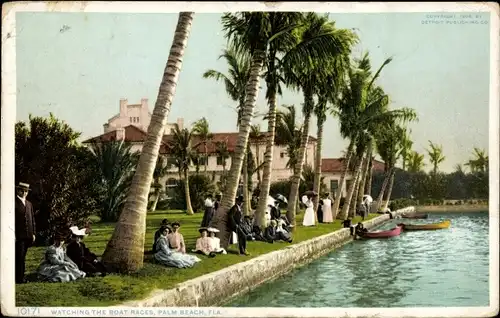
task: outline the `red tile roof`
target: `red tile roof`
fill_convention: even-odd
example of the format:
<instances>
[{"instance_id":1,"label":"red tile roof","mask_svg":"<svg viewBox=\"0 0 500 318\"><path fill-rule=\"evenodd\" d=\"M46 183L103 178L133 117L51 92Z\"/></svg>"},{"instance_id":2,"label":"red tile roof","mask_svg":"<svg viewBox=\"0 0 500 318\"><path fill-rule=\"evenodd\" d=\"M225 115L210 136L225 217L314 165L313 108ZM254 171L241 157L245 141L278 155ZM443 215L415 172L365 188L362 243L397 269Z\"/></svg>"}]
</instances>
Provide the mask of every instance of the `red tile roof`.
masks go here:
<instances>
[{"instance_id":1,"label":"red tile roof","mask_svg":"<svg viewBox=\"0 0 500 318\"><path fill-rule=\"evenodd\" d=\"M323 158L322 160L322 164L321 171L324 172L328 172L337 173L342 172L345 166L344 163L344 158ZM384 171L384 163L377 160L373 160L373 167L374 171Z\"/></svg>"},{"instance_id":2,"label":"red tile roof","mask_svg":"<svg viewBox=\"0 0 500 318\"><path fill-rule=\"evenodd\" d=\"M207 142L207 153L216 153L216 146L217 142L227 142L227 147L229 152L234 152L237 143L239 132L233 132L229 133L213 133L212 139ZM125 127L125 136L124 140L127 142L144 142L146 139L147 133L135 126L131 125ZM112 131L84 141L84 144L96 141L104 142L109 141L116 140L116 131ZM172 135L163 135L163 144L160 149L160 153L164 154L168 152L168 144L172 139ZM192 139L192 145L198 145L197 150L202 153L205 151L203 143L199 136L194 135ZM261 140L265 142L265 137L268 133L263 131ZM310 136L309 139L312 142L316 142L316 138Z\"/></svg>"}]
</instances>

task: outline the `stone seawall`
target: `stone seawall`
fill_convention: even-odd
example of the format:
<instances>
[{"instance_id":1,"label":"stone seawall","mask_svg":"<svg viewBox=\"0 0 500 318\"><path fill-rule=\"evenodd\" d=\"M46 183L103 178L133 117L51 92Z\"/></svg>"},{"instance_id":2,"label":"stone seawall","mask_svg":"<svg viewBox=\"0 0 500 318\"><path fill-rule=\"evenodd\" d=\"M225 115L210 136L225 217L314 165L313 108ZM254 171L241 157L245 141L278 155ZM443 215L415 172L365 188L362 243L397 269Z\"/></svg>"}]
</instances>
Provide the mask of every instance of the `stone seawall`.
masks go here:
<instances>
[{"instance_id":1,"label":"stone seawall","mask_svg":"<svg viewBox=\"0 0 500 318\"><path fill-rule=\"evenodd\" d=\"M196 278L179 284L174 288L167 290L159 290L155 291L145 299L137 301L132 301L124 303L118 306L137 307L188 307L192 306L207 307L222 305L232 298L245 293L265 282L281 276L296 267L306 264L352 240L349 229L346 228L305 241L257 257ZM368 229L381 224L390 219L389 214L383 214L370 220L363 222L364 226ZM408 207L394 212L395 215L415 211L414 207Z\"/></svg>"}]
</instances>

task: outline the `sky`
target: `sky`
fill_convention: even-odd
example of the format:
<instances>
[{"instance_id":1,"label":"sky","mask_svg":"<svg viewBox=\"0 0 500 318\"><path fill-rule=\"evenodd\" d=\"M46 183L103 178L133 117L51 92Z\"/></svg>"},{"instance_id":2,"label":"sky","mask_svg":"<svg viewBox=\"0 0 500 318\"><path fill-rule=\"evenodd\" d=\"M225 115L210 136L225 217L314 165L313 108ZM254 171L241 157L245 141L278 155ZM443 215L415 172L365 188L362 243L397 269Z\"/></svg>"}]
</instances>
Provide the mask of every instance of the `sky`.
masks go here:
<instances>
[{"instance_id":1,"label":"sky","mask_svg":"<svg viewBox=\"0 0 500 318\"><path fill-rule=\"evenodd\" d=\"M50 112L82 134L81 141L103 133L103 123L119 112L119 98L127 98L130 104L139 103L141 98L148 98L151 112L171 45L178 14L166 13L86 13L18 12L16 16L17 120L27 121L29 115L48 116ZM363 51L369 51L373 68L377 68L387 58L392 56L393 60L383 71L377 83L391 96L391 108L410 107L416 110L419 120L409 125L415 151L426 154L430 140L442 146L446 160L440 165L440 170L452 172L456 164L462 164L471 158L474 146L488 150L489 78L490 41L489 36L489 14L477 12L472 19L481 23L444 23L444 21L464 21L458 12L454 18L431 17L424 13L332 13L329 18L336 22L336 28L355 29L361 40L354 50L353 57L360 57ZM212 68L226 73L227 67L223 60L218 58L227 44L220 22L221 14L211 13L197 13L194 18L192 29L168 122L174 122L181 116L188 126L201 117L207 117L213 132L235 131L236 105L227 95L222 83L202 78L204 71ZM338 121L329 115L324 132L323 157L340 157L349 143L340 137ZM303 98L300 92L285 90L278 100L278 105L291 104L301 107ZM257 103L257 112L264 113L266 106L264 82ZM258 116L253 123L260 123L262 132L267 130L267 124ZM312 117L310 135L316 135L316 120ZM426 155L426 171L431 168Z\"/></svg>"}]
</instances>

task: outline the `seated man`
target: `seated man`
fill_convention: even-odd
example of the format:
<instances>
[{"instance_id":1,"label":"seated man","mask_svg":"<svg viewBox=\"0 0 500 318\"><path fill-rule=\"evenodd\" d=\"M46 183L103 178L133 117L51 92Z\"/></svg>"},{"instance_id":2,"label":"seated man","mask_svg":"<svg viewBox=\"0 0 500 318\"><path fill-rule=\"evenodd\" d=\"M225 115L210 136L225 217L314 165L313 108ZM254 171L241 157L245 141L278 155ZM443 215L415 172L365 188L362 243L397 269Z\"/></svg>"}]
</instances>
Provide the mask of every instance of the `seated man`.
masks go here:
<instances>
[{"instance_id":1,"label":"seated man","mask_svg":"<svg viewBox=\"0 0 500 318\"><path fill-rule=\"evenodd\" d=\"M290 243L292 242L292 238L290 233L284 229L285 222L281 219L279 219L278 221L277 219L276 233L276 237L279 241L280 240Z\"/></svg>"},{"instance_id":2,"label":"seated man","mask_svg":"<svg viewBox=\"0 0 500 318\"><path fill-rule=\"evenodd\" d=\"M104 265L98 260L97 256L88 249L82 241L83 237L87 235L85 229L80 229L76 226L72 226L70 230L72 234L72 240L67 246L66 250L66 254L78 267L81 271L85 272L87 276L100 276L104 277L106 275L107 271Z\"/></svg>"},{"instance_id":3,"label":"seated man","mask_svg":"<svg viewBox=\"0 0 500 318\"><path fill-rule=\"evenodd\" d=\"M246 215L245 217L244 215L243 221L241 224L241 228L245 234L248 241L249 240L255 240L255 238L252 231L252 221L250 216Z\"/></svg>"},{"instance_id":4,"label":"seated man","mask_svg":"<svg viewBox=\"0 0 500 318\"><path fill-rule=\"evenodd\" d=\"M206 255L211 257L215 257L216 255L212 250L211 240L208 236L208 233L207 228L203 227L199 229L200 235L196 242L196 247L192 251L195 253Z\"/></svg>"},{"instance_id":5,"label":"seated man","mask_svg":"<svg viewBox=\"0 0 500 318\"><path fill-rule=\"evenodd\" d=\"M368 232L368 231L360 221L357 225L355 230L356 236L362 236L362 234Z\"/></svg>"},{"instance_id":6,"label":"seated man","mask_svg":"<svg viewBox=\"0 0 500 318\"><path fill-rule=\"evenodd\" d=\"M277 224L276 220L271 220L270 225L266 227L264 233L264 237L267 241L271 241L273 242L277 240L276 228Z\"/></svg>"}]
</instances>

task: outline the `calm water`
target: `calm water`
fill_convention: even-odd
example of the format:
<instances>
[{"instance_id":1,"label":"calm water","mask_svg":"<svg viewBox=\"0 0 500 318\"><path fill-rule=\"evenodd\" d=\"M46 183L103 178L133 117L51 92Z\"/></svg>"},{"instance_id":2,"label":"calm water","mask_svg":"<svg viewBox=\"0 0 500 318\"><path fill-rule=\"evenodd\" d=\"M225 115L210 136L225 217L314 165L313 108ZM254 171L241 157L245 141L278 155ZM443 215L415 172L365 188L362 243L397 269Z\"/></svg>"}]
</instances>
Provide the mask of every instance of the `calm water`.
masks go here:
<instances>
[{"instance_id":1,"label":"calm water","mask_svg":"<svg viewBox=\"0 0 500 318\"><path fill-rule=\"evenodd\" d=\"M226 305L230 307L389 307L489 306L489 269L488 212L481 213L467 213L431 214L427 220L404 220L405 223L432 223L445 219L451 219L451 228L443 230L406 232L397 237L386 239L359 240L345 245L333 252L273 282L266 284ZM399 219L383 225L380 229L388 229L403 220Z\"/></svg>"}]
</instances>

